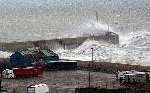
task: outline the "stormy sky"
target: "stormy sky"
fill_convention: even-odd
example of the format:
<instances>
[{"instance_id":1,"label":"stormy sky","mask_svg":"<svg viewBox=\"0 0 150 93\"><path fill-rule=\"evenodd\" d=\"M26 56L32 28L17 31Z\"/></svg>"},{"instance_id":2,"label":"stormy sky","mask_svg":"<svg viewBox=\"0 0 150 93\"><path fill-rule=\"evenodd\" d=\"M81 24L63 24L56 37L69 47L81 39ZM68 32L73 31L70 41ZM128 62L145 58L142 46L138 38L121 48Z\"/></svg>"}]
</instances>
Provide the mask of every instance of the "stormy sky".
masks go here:
<instances>
[{"instance_id":1,"label":"stormy sky","mask_svg":"<svg viewBox=\"0 0 150 93\"><path fill-rule=\"evenodd\" d=\"M150 20L150 1L148 0L0 0L0 41L2 42L13 41L22 41L33 40L48 39L60 37L65 37L76 36L77 34L92 33L96 33L105 30L104 28L105 26L107 30L106 24L112 27L115 33L122 34L128 33L133 31L144 30L149 30ZM96 10L98 13L99 20L97 24L95 14Z\"/></svg>"}]
</instances>

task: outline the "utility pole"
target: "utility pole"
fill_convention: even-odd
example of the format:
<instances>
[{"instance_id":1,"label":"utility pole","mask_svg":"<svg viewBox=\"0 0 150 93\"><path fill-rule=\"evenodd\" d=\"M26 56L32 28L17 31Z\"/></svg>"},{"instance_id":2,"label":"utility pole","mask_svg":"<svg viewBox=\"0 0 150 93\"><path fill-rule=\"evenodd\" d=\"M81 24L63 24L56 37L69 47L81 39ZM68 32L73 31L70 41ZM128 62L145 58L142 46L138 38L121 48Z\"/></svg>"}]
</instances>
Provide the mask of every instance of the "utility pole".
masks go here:
<instances>
[{"instance_id":1,"label":"utility pole","mask_svg":"<svg viewBox=\"0 0 150 93\"><path fill-rule=\"evenodd\" d=\"M89 74L88 80L89 78L89 89L91 86L91 82L90 71L89 70L88 76Z\"/></svg>"},{"instance_id":2,"label":"utility pole","mask_svg":"<svg viewBox=\"0 0 150 93\"><path fill-rule=\"evenodd\" d=\"M0 69L0 93L2 90L2 62L0 65L1 66Z\"/></svg>"},{"instance_id":3,"label":"utility pole","mask_svg":"<svg viewBox=\"0 0 150 93\"><path fill-rule=\"evenodd\" d=\"M0 93L2 89L1 83L2 85L2 63L0 63Z\"/></svg>"},{"instance_id":4,"label":"utility pole","mask_svg":"<svg viewBox=\"0 0 150 93\"><path fill-rule=\"evenodd\" d=\"M2 90L2 79L0 77L0 93Z\"/></svg>"}]
</instances>

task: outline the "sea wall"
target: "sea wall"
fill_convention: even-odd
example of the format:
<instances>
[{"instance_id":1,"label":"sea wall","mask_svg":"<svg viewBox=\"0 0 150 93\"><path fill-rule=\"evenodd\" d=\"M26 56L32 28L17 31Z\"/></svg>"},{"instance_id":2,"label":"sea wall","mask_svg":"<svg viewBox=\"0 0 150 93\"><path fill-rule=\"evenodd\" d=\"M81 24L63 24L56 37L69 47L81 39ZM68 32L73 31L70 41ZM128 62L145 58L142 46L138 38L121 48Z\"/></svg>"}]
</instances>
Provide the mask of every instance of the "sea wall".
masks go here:
<instances>
[{"instance_id":1,"label":"sea wall","mask_svg":"<svg viewBox=\"0 0 150 93\"><path fill-rule=\"evenodd\" d=\"M44 40L34 41L18 42L4 43L0 43L0 46L1 50L6 50L15 51L28 48L35 47L48 48L54 50L61 47L65 49L71 49L75 48L79 46L88 39L93 40L101 41L105 41L113 44L119 44L119 36L115 33L111 32L107 32L107 33L103 35L91 36L80 37L72 38L64 38L60 39Z\"/></svg>"}]
</instances>

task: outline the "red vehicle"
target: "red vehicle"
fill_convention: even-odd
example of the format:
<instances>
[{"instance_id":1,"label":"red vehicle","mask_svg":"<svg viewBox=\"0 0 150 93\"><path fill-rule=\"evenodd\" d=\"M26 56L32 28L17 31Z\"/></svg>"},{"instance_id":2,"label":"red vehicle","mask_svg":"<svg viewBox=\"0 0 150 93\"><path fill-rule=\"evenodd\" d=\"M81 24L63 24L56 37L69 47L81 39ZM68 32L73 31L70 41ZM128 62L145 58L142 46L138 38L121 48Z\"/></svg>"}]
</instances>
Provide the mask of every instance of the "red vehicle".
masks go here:
<instances>
[{"instance_id":1,"label":"red vehicle","mask_svg":"<svg viewBox=\"0 0 150 93\"><path fill-rule=\"evenodd\" d=\"M17 77L29 77L38 76L43 74L43 68L41 67L35 67L37 68L33 67L28 67L24 68L13 68L14 75Z\"/></svg>"}]
</instances>

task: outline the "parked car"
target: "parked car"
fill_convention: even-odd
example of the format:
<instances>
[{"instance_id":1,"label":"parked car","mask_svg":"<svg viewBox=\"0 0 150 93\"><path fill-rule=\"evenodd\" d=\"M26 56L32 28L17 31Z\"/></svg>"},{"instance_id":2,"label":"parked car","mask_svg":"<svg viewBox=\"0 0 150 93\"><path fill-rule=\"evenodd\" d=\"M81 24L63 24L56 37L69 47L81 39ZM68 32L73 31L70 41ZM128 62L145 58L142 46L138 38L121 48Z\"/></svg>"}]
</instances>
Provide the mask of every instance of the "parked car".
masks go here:
<instances>
[{"instance_id":1,"label":"parked car","mask_svg":"<svg viewBox=\"0 0 150 93\"><path fill-rule=\"evenodd\" d=\"M117 79L121 82L124 81L122 82L132 83L136 83L134 82L140 83L144 83L148 81L149 79L149 74L145 72L140 72L133 70L129 71L125 71L119 72L118 73Z\"/></svg>"},{"instance_id":2,"label":"parked car","mask_svg":"<svg viewBox=\"0 0 150 93\"><path fill-rule=\"evenodd\" d=\"M34 85L27 87L27 93L49 93L49 89L48 85L44 84L37 84L39 85Z\"/></svg>"}]
</instances>

